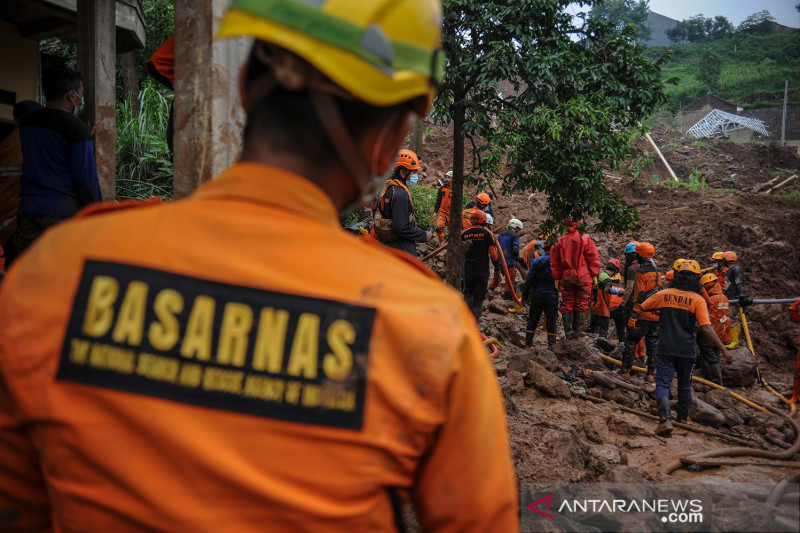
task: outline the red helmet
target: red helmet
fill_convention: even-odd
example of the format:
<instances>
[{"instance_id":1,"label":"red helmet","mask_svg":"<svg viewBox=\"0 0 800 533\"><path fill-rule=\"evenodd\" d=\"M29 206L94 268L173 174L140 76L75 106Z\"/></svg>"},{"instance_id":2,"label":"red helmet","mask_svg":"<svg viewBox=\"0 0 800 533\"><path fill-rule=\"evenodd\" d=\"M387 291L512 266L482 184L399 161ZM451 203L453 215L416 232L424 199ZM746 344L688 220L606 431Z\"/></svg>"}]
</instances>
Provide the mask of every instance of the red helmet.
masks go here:
<instances>
[{"instance_id":1,"label":"red helmet","mask_svg":"<svg viewBox=\"0 0 800 533\"><path fill-rule=\"evenodd\" d=\"M574 220L570 218L565 218L562 222L564 225L570 228L574 228L578 226L579 222Z\"/></svg>"},{"instance_id":2,"label":"red helmet","mask_svg":"<svg viewBox=\"0 0 800 533\"><path fill-rule=\"evenodd\" d=\"M491 198L487 193L483 192L478 194L475 198L476 203L480 204L484 206L489 205L491 202Z\"/></svg>"},{"instance_id":3,"label":"red helmet","mask_svg":"<svg viewBox=\"0 0 800 533\"><path fill-rule=\"evenodd\" d=\"M622 269L621 268L621 264L619 260L615 258L611 258L608 263L607 266L612 266L618 270Z\"/></svg>"},{"instance_id":4,"label":"red helmet","mask_svg":"<svg viewBox=\"0 0 800 533\"><path fill-rule=\"evenodd\" d=\"M737 262L738 258L736 252L732 251L724 251L722 255L722 259L728 262Z\"/></svg>"},{"instance_id":5,"label":"red helmet","mask_svg":"<svg viewBox=\"0 0 800 533\"><path fill-rule=\"evenodd\" d=\"M472 226L477 226L483 224L487 221L487 216L485 212L481 210L475 210L471 215L470 219Z\"/></svg>"},{"instance_id":6,"label":"red helmet","mask_svg":"<svg viewBox=\"0 0 800 533\"><path fill-rule=\"evenodd\" d=\"M416 153L410 150L406 149L401 149L398 154L397 160L395 164L395 168L401 166L409 170L416 170L421 169L419 159Z\"/></svg>"},{"instance_id":7,"label":"red helmet","mask_svg":"<svg viewBox=\"0 0 800 533\"><path fill-rule=\"evenodd\" d=\"M650 258L654 257L655 251L654 246L651 244L646 242L642 242L637 244L635 250L637 254L644 258Z\"/></svg>"}]
</instances>

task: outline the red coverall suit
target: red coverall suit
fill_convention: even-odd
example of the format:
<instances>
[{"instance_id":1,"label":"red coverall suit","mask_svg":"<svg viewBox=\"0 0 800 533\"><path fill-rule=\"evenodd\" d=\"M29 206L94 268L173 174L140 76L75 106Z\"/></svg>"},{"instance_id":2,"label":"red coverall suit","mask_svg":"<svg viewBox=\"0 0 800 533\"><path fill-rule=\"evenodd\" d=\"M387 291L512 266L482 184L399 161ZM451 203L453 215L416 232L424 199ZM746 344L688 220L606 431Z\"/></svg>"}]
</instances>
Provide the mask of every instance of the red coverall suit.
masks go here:
<instances>
[{"instance_id":1,"label":"red coverall suit","mask_svg":"<svg viewBox=\"0 0 800 533\"><path fill-rule=\"evenodd\" d=\"M591 296L592 279L598 275L601 269L598 251L594 243L588 234L581 235L576 229L570 228L566 234L561 237L551 251L551 267L553 278L560 282L560 288L562 299L561 313L568 314L575 312L588 312ZM576 281L571 281L569 277L573 277ZM573 271L577 276L572 276Z\"/></svg>"},{"instance_id":2,"label":"red coverall suit","mask_svg":"<svg viewBox=\"0 0 800 533\"><path fill-rule=\"evenodd\" d=\"M202 186L190 198L169 204L151 201L135 207L97 206L51 229L13 266L0 288L0 506L3 532L204 532L395 531L395 515L405 499L413 500L423 531L509 532L519 530L518 491L511 462L503 399L474 321L461 296L407 254L373 245L342 230L336 208L327 194L308 179L278 168L241 162ZM309 245L324 262L308 261Z\"/></svg>"},{"instance_id":3,"label":"red coverall suit","mask_svg":"<svg viewBox=\"0 0 800 533\"><path fill-rule=\"evenodd\" d=\"M800 346L794 363L793 390L793 394L790 401L797 404L800 399ZM800 299L790 307L790 312L792 319L796 322L800 322ZM798 343L800 343L800 337L798 337Z\"/></svg>"}]
</instances>

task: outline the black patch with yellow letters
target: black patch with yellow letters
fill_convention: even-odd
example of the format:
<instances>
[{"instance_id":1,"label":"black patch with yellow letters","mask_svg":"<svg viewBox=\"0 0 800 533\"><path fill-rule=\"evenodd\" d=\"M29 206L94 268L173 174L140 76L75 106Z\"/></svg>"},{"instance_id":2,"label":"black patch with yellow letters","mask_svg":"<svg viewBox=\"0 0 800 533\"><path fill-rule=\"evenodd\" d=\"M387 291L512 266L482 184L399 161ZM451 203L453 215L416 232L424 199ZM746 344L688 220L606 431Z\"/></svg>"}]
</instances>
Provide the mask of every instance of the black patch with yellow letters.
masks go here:
<instances>
[{"instance_id":1,"label":"black patch with yellow letters","mask_svg":"<svg viewBox=\"0 0 800 533\"><path fill-rule=\"evenodd\" d=\"M351 429L362 428L370 341L376 312L373 308L216 282L133 265L89 260L85 263L64 340L57 379L152 396L195 405L296 422Z\"/></svg>"}]
</instances>

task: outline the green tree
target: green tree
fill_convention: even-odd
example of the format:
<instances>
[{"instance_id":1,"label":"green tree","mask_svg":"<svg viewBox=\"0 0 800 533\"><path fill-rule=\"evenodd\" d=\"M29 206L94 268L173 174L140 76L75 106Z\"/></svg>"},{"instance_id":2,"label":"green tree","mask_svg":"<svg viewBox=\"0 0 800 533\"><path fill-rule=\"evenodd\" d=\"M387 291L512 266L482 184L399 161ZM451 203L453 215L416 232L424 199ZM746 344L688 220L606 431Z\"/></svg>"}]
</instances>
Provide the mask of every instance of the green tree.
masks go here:
<instances>
[{"instance_id":1,"label":"green tree","mask_svg":"<svg viewBox=\"0 0 800 533\"><path fill-rule=\"evenodd\" d=\"M570 0L444 0L444 46L449 62L436 102L437 119L453 123L454 137L452 206L462 205L465 141L469 140L473 166L469 181L484 185L499 182L504 192L515 190L539 190L548 194L549 219L542 224L544 230L552 232L563 218L599 216L596 231L625 231L639 218L635 210L620 204L620 196L608 193L599 164L602 160L617 168L629 152L629 145L642 120L666 102L663 81L659 79L659 67L668 57L653 62L641 56L642 47L634 42L636 27L629 25L622 28L584 15L582 26L576 27L566 9ZM460 219L456 210L450 224L450 246L447 259L447 282L456 285L460 268ZM499 81L505 81L513 90L499 93Z\"/></svg>"},{"instance_id":2,"label":"green tree","mask_svg":"<svg viewBox=\"0 0 800 533\"><path fill-rule=\"evenodd\" d=\"M697 76L698 80L707 86L709 92L715 91L718 87L718 83L722 70L722 57L718 54L710 49L706 49L701 54L698 61L698 72Z\"/></svg>"},{"instance_id":3,"label":"green tree","mask_svg":"<svg viewBox=\"0 0 800 533\"><path fill-rule=\"evenodd\" d=\"M771 27L773 23L777 23L775 17L767 10L762 10L747 17L738 27L738 31L745 33L749 33L762 34L769 33Z\"/></svg>"},{"instance_id":4,"label":"green tree","mask_svg":"<svg viewBox=\"0 0 800 533\"><path fill-rule=\"evenodd\" d=\"M649 0L600 0L593 4L588 15L592 18L603 20L610 24L616 25L618 30L622 30L627 24L635 24L637 29L636 39L640 41L648 41L651 35L651 31L648 20L649 8Z\"/></svg>"}]
</instances>

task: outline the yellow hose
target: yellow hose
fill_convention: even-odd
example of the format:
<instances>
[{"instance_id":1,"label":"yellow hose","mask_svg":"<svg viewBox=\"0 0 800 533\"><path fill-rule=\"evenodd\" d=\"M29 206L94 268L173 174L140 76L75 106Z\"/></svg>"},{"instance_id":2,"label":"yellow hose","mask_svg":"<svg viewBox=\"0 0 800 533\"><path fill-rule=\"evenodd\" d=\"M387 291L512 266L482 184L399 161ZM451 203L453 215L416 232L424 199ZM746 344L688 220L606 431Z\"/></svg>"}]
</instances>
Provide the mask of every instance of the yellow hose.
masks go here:
<instances>
[{"instance_id":1,"label":"yellow hose","mask_svg":"<svg viewBox=\"0 0 800 533\"><path fill-rule=\"evenodd\" d=\"M731 391L725 387L716 384L699 377L692 376L692 380L721 390L729 390L730 396L741 402L762 412L768 413L768 410L762 406L751 401L738 394ZM618 366L622 365L621 361L605 355L601 353L600 356L602 360L612 363ZM645 368L633 366L632 369L638 372L647 373Z\"/></svg>"},{"instance_id":2,"label":"yellow hose","mask_svg":"<svg viewBox=\"0 0 800 533\"><path fill-rule=\"evenodd\" d=\"M751 353L756 360L756 367L759 381L768 391L790 406L790 412L793 416L796 412L796 404L792 403L791 401L775 390L761 378L760 370L751 340L751 339L744 309L741 305L739 309L742 322L742 328L745 334L745 339L748 347Z\"/></svg>"}]
</instances>

